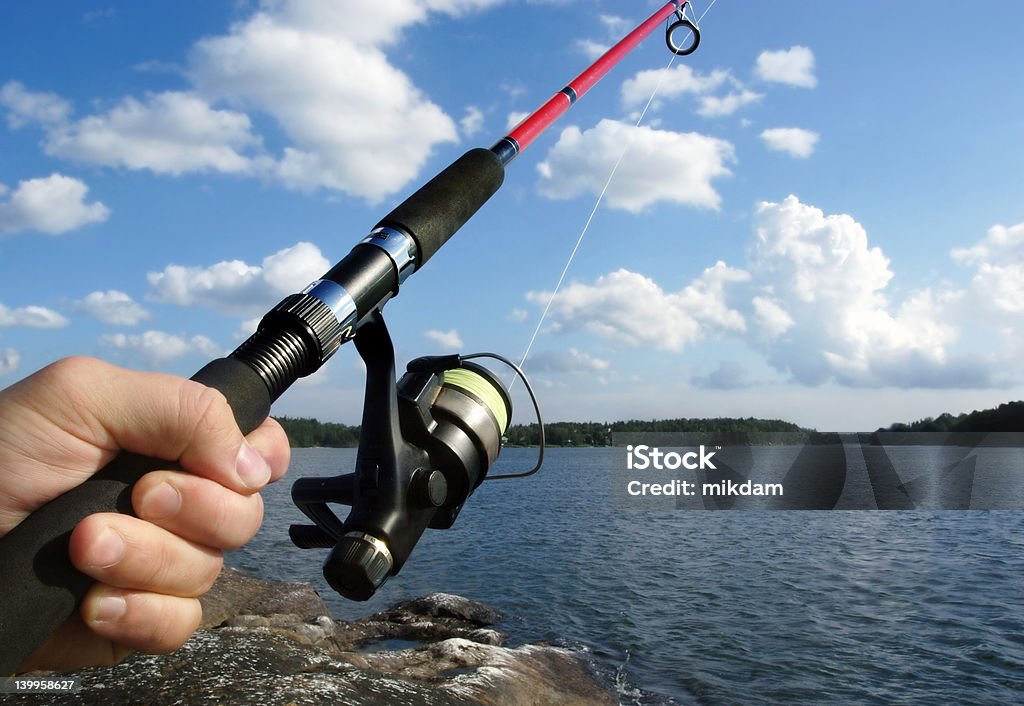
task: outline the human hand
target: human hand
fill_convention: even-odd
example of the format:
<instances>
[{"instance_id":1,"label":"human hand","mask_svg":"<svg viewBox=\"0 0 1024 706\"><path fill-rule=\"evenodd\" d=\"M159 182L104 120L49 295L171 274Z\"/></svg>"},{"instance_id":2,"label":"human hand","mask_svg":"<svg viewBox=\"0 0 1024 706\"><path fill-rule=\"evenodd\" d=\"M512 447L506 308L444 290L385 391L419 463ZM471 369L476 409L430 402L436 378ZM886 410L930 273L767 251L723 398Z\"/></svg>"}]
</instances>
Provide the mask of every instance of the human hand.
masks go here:
<instances>
[{"instance_id":1,"label":"human hand","mask_svg":"<svg viewBox=\"0 0 1024 706\"><path fill-rule=\"evenodd\" d=\"M59 669L116 663L133 650L164 654L180 647L201 623L201 609L197 598L210 588L222 568L222 550L237 548L256 535L264 508L258 490L283 476L291 456L287 436L271 418L244 439L222 394L199 383L168 375L129 371L90 358L67 358L45 368L0 392L0 537L36 509L86 480L123 450L179 463L187 473L162 469L144 475L133 488L132 501L136 517L112 513L90 514L72 532L68 552L75 567L96 581L84 599L78 612L18 670Z\"/></svg>"}]
</instances>

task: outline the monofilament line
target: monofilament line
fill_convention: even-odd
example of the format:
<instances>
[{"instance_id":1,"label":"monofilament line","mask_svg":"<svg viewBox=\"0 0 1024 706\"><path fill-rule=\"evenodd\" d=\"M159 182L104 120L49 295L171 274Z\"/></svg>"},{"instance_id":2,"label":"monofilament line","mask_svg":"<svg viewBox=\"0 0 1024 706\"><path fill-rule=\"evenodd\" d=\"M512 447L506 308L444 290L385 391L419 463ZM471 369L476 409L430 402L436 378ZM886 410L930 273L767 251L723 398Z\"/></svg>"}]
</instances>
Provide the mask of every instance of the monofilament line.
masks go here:
<instances>
[{"instance_id":1,"label":"monofilament line","mask_svg":"<svg viewBox=\"0 0 1024 706\"><path fill-rule=\"evenodd\" d=\"M629 150L633 139L628 139L626 145L618 157L588 217L562 270L555 286L543 310L518 366L523 367L546 319L555 298L561 287L585 236L611 184L618 169ZM676 56L673 54L642 111L634 127L639 127L653 102L662 83Z\"/></svg>"},{"instance_id":2,"label":"monofilament line","mask_svg":"<svg viewBox=\"0 0 1024 706\"><path fill-rule=\"evenodd\" d=\"M607 179L587 219L561 272L554 289L547 301L520 361L518 366L523 367L529 355L543 325L549 313L554 300L558 293L586 234L621 163L631 147L631 137L620 154ZM648 110L653 103L664 79L676 58L676 54L672 54L666 67L659 78L650 96L633 127L639 127L642 123ZM713 0L696 21L697 26L718 0ZM509 386L510 390L515 381L514 377Z\"/></svg>"}]
</instances>

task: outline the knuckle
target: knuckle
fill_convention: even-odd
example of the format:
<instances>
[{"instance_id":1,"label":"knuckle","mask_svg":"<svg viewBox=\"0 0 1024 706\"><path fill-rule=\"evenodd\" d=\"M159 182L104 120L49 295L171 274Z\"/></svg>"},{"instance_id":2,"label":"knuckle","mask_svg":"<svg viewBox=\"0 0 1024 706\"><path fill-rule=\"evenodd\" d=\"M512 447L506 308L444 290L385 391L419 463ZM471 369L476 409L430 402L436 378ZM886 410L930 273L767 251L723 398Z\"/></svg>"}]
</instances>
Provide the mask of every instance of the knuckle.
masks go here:
<instances>
[{"instance_id":1,"label":"knuckle","mask_svg":"<svg viewBox=\"0 0 1024 706\"><path fill-rule=\"evenodd\" d=\"M41 369L38 373L49 381L57 383L66 383L96 376L109 365L97 359L83 356L69 356L60 359Z\"/></svg>"},{"instance_id":2,"label":"knuckle","mask_svg":"<svg viewBox=\"0 0 1024 706\"><path fill-rule=\"evenodd\" d=\"M181 416L182 428L190 430L194 434L208 432L214 432L225 427L229 420L234 420L225 396L219 391L215 389L190 380L182 380L179 389L179 408Z\"/></svg>"}]
</instances>

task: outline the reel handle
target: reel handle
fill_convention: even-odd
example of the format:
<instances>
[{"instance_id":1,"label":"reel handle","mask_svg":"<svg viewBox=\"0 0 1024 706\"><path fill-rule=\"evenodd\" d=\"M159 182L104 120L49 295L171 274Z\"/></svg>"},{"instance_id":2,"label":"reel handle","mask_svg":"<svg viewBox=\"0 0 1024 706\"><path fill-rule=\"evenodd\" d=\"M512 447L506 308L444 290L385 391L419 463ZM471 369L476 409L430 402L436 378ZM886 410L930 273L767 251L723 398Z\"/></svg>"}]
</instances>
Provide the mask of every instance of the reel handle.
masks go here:
<instances>
[{"instance_id":1,"label":"reel handle","mask_svg":"<svg viewBox=\"0 0 1024 706\"><path fill-rule=\"evenodd\" d=\"M79 572L71 563L68 553L68 542L71 531L86 516L100 512L134 513L131 504L132 487L145 473L155 470L181 467L174 463L123 451L104 468L82 484L36 510L0 540L0 571L4 584L0 597L0 656L0 675L11 675L39 647L45 643L77 608L93 583L93 579ZM224 393L243 435L253 431L267 418L272 400L261 377L245 363L231 358L213 360L191 378Z\"/></svg>"}]
</instances>

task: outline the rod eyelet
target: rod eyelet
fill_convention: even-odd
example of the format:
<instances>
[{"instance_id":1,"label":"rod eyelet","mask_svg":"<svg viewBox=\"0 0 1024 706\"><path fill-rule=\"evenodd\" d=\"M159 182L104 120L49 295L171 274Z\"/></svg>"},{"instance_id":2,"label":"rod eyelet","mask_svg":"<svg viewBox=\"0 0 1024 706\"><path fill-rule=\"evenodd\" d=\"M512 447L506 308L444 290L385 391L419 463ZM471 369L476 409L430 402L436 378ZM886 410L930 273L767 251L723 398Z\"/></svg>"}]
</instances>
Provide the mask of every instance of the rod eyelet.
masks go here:
<instances>
[{"instance_id":1,"label":"rod eyelet","mask_svg":"<svg viewBox=\"0 0 1024 706\"><path fill-rule=\"evenodd\" d=\"M682 18L672 23L666 30L666 43L671 52L679 56L686 56L691 54L698 48L700 41L700 32L696 25L687 18ZM674 32L681 28L686 28L691 33L693 38L692 43L687 46L680 46L675 43L673 37Z\"/></svg>"}]
</instances>

